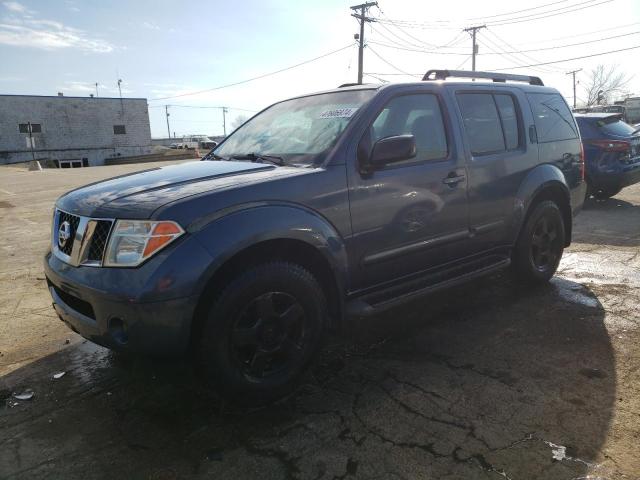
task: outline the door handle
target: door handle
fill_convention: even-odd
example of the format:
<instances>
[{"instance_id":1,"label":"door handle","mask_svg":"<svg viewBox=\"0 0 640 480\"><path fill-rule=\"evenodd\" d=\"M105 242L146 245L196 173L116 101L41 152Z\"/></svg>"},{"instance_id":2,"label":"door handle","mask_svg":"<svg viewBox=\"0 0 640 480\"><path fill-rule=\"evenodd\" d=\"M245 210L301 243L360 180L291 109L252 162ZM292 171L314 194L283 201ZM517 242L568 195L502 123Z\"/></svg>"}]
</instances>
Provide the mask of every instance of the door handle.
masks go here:
<instances>
[{"instance_id":1,"label":"door handle","mask_svg":"<svg viewBox=\"0 0 640 480\"><path fill-rule=\"evenodd\" d=\"M463 175L456 175L453 171L451 174L443 179L443 183L451 187L454 187L459 183L465 180L466 177Z\"/></svg>"}]
</instances>

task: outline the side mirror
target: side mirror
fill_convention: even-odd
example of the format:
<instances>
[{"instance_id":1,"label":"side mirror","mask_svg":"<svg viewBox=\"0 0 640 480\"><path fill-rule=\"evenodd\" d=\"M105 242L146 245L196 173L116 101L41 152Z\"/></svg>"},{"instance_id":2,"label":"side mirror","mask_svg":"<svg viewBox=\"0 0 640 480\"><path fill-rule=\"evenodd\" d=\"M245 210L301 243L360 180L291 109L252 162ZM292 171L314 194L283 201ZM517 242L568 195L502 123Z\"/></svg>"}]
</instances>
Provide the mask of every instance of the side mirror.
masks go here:
<instances>
[{"instance_id":1,"label":"side mirror","mask_svg":"<svg viewBox=\"0 0 640 480\"><path fill-rule=\"evenodd\" d=\"M381 167L388 164L405 160L412 158L416 156L416 148L415 137L412 135L400 135L383 138L379 140L374 144L369 161L370 165L374 167Z\"/></svg>"}]
</instances>

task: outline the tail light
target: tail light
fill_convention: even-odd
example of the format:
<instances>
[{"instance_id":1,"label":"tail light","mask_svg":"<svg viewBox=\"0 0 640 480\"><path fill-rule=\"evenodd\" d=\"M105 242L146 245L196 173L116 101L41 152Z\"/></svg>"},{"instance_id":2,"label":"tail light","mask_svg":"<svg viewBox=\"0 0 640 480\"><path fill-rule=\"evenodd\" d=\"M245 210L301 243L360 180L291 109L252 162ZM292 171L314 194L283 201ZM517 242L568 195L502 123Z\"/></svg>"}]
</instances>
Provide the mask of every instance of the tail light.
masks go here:
<instances>
[{"instance_id":1,"label":"tail light","mask_svg":"<svg viewBox=\"0 0 640 480\"><path fill-rule=\"evenodd\" d=\"M585 179L585 155L584 148L582 142L580 142L580 168L581 178L583 182Z\"/></svg>"},{"instance_id":2,"label":"tail light","mask_svg":"<svg viewBox=\"0 0 640 480\"><path fill-rule=\"evenodd\" d=\"M604 150L608 152L617 152L630 153L631 147L631 143L627 141L611 140L592 140L588 142L589 144L595 146Z\"/></svg>"}]
</instances>

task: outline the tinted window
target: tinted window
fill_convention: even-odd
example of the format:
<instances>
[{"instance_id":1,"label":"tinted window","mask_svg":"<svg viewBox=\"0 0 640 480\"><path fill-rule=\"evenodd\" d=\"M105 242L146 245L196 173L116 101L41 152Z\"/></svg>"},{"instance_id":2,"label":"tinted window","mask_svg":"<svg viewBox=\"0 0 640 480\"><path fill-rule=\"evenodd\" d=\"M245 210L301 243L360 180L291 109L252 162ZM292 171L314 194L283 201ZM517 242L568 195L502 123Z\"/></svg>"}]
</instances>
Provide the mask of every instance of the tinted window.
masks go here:
<instances>
[{"instance_id":1,"label":"tinted window","mask_svg":"<svg viewBox=\"0 0 640 480\"><path fill-rule=\"evenodd\" d=\"M465 129L469 142L472 154L478 155L505 150L505 145L501 126L496 105L491 94L475 94L458 94L457 97L463 119Z\"/></svg>"},{"instance_id":2,"label":"tinted window","mask_svg":"<svg viewBox=\"0 0 640 480\"><path fill-rule=\"evenodd\" d=\"M513 97L509 95L504 95L494 95L495 101L498 108L502 123L506 147L508 150L516 148L519 146L519 137L518 118Z\"/></svg>"},{"instance_id":3,"label":"tinted window","mask_svg":"<svg viewBox=\"0 0 640 480\"><path fill-rule=\"evenodd\" d=\"M558 94L529 94L528 97L533 111L537 134L539 142L544 142L557 141L577 138L578 136L573 116L562 97Z\"/></svg>"},{"instance_id":4,"label":"tinted window","mask_svg":"<svg viewBox=\"0 0 640 480\"><path fill-rule=\"evenodd\" d=\"M126 130L124 125L114 125L113 128L114 134L126 134Z\"/></svg>"},{"instance_id":5,"label":"tinted window","mask_svg":"<svg viewBox=\"0 0 640 480\"><path fill-rule=\"evenodd\" d=\"M447 157L448 151L445 129L442 115L437 97L431 94L417 94L400 96L392 99L378 116L372 126L372 136L373 142L386 137L407 134L413 134L416 142L417 156L407 161L408 162L441 159Z\"/></svg>"}]
</instances>

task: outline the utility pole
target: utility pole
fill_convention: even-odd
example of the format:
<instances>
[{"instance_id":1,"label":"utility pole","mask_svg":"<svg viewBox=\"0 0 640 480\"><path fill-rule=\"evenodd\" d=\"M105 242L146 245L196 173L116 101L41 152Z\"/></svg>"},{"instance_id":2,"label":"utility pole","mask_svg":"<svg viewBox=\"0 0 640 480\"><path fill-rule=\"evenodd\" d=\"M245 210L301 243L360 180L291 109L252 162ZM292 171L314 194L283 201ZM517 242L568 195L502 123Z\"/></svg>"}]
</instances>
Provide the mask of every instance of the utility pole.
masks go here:
<instances>
[{"instance_id":1,"label":"utility pole","mask_svg":"<svg viewBox=\"0 0 640 480\"><path fill-rule=\"evenodd\" d=\"M357 38L359 42L358 65L358 84L363 84L363 60L364 38L364 26L365 22L370 22L374 19L366 18L367 9L373 6L377 6L377 2L374 1L350 7L354 11L360 10L360 14L353 13L352 16L360 21L360 32Z\"/></svg>"},{"instance_id":2,"label":"utility pole","mask_svg":"<svg viewBox=\"0 0 640 480\"><path fill-rule=\"evenodd\" d=\"M478 52L478 47L476 41L476 32L481 29L486 28L486 25L479 26L475 26L464 29L464 31L470 33L472 37L472 71L476 71L476 56Z\"/></svg>"},{"instance_id":3,"label":"utility pole","mask_svg":"<svg viewBox=\"0 0 640 480\"><path fill-rule=\"evenodd\" d=\"M578 69L565 73L568 75L572 75L573 79L573 107L575 110L576 106L576 99L577 101L576 94L576 73L580 72L583 69Z\"/></svg>"},{"instance_id":4,"label":"utility pole","mask_svg":"<svg viewBox=\"0 0 640 480\"><path fill-rule=\"evenodd\" d=\"M170 128L169 123L169 117L170 115L168 111L168 105L165 105L165 109L167 126L168 138L171 138Z\"/></svg>"},{"instance_id":5,"label":"utility pole","mask_svg":"<svg viewBox=\"0 0 640 480\"><path fill-rule=\"evenodd\" d=\"M223 129L224 135L226 138L226 113L228 113L228 108L226 107L222 107L223 119Z\"/></svg>"},{"instance_id":6,"label":"utility pole","mask_svg":"<svg viewBox=\"0 0 640 480\"><path fill-rule=\"evenodd\" d=\"M98 82L95 83L96 93L96 99L99 95L98 94Z\"/></svg>"},{"instance_id":7,"label":"utility pole","mask_svg":"<svg viewBox=\"0 0 640 480\"><path fill-rule=\"evenodd\" d=\"M28 128L29 138L30 148L32 156L32 161L35 162L36 160L34 150L34 143L32 133L33 133L32 129L32 125L30 121L27 124Z\"/></svg>"}]
</instances>

